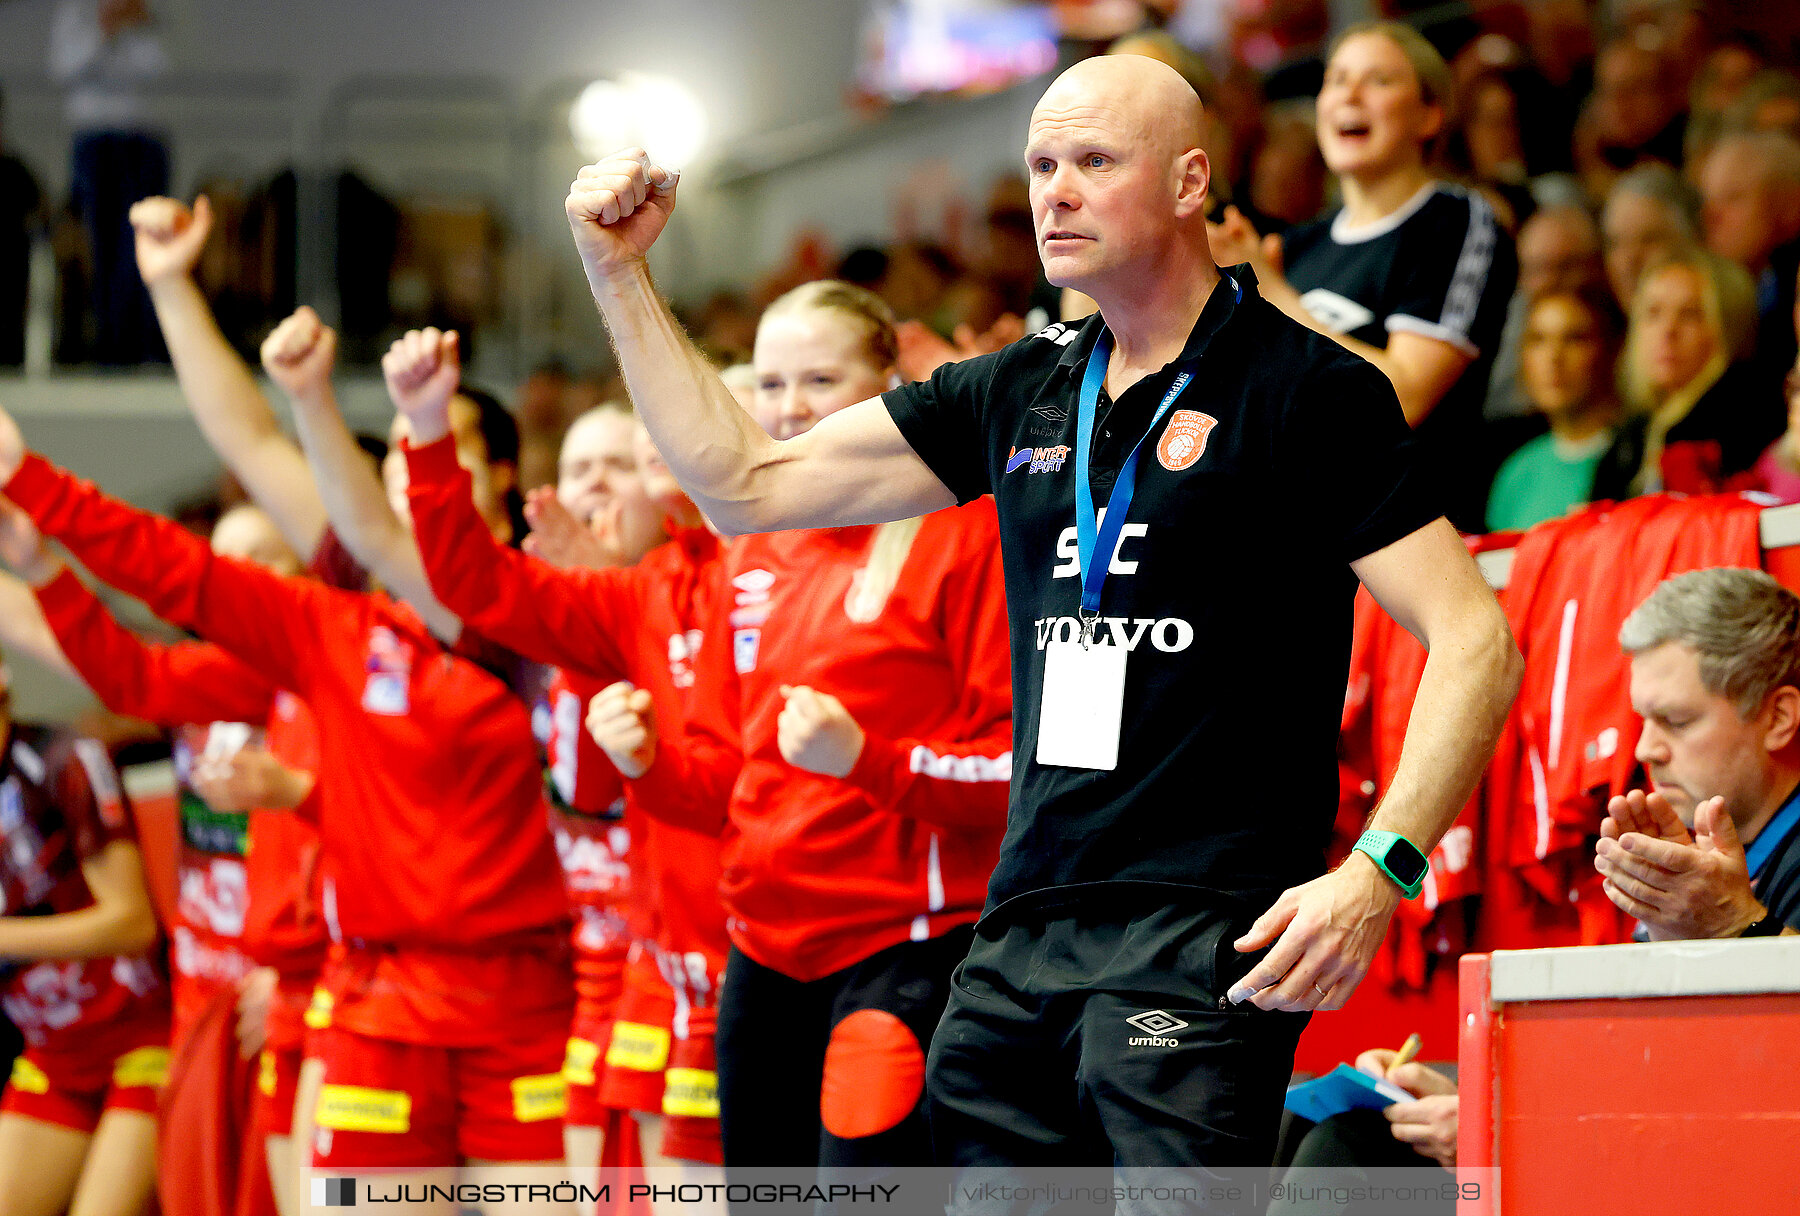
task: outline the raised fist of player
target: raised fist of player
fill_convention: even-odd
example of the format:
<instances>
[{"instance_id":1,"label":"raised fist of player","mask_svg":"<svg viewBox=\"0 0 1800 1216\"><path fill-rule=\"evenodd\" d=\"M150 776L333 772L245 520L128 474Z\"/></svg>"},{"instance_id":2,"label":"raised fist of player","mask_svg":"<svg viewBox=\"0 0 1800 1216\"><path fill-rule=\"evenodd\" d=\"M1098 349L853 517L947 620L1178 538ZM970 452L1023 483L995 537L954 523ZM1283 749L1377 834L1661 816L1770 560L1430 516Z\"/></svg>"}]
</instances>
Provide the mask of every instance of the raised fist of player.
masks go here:
<instances>
[{"instance_id":1,"label":"raised fist of player","mask_svg":"<svg viewBox=\"0 0 1800 1216\"><path fill-rule=\"evenodd\" d=\"M134 231L136 255L140 276L147 287L153 289L164 283L191 275L210 234L213 217L209 201L205 195L199 195L191 209L178 200L161 196L142 199L130 208L129 219Z\"/></svg>"},{"instance_id":2,"label":"raised fist of player","mask_svg":"<svg viewBox=\"0 0 1800 1216\"><path fill-rule=\"evenodd\" d=\"M654 760L657 741L653 702L650 694L626 681L620 681L607 687L593 697L589 704L586 725L590 735L624 777L634 779L643 776Z\"/></svg>"},{"instance_id":3,"label":"raised fist of player","mask_svg":"<svg viewBox=\"0 0 1800 1216\"><path fill-rule=\"evenodd\" d=\"M411 429L410 441L416 444L426 444L443 437L449 431L449 404L460 382L460 352L457 332L431 328L410 331L394 342L381 361L388 392L398 412L407 419Z\"/></svg>"},{"instance_id":4,"label":"raised fist of player","mask_svg":"<svg viewBox=\"0 0 1800 1216\"><path fill-rule=\"evenodd\" d=\"M43 586L61 570L61 563L49 549L31 517L9 500L0 496L0 558L22 578L33 586Z\"/></svg>"},{"instance_id":5,"label":"raised fist of player","mask_svg":"<svg viewBox=\"0 0 1800 1216\"><path fill-rule=\"evenodd\" d=\"M780 690L787 702L778 719L778 747L784 759L793 766L806 771L839 778L847 777L860 757L865 741L865 734L837 698L805 686L783 686Z\"/></svg>"},{"instance_id":6,"label":"raised fist of player","mask_svg":"<svg viewBox=\"0 0 1800 1216\"><path fill-rule=\"evenodd\" d=\"M310 307L302 306L279 325L264 342L261 349L261 360L269 376L292 398L312 398L321 394L327 386L335 363L336 335Z\"/></svg>"},{"instance_id":7,"label":"raised fist of player","mask_svg":"<svg viewBox=\"0 0 1800 1216\"><path fill-rule=\"evenodd\" d=\"M663 229L674 207L678 173L652 164L647 153L641 148L628 148L580 170L566 199L565 209L578 250L590 275L607 275L640 264Z\"/></svg>"}]
</instances>

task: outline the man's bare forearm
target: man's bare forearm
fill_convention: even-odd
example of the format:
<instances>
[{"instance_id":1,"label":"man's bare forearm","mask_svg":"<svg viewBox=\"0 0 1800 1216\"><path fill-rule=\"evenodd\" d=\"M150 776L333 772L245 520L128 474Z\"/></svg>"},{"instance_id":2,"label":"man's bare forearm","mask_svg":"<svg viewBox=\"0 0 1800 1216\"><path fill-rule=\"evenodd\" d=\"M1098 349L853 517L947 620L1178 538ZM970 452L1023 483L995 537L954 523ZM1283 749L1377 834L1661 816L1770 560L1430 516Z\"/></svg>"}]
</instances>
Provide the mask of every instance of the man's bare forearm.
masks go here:
<instances>
[{"instance_id":1,"label":"man's bare forearm","mask_svg":"<svg viewBox=\"0 0 1800 1216\"><path fill-rule=\"evenodd\" d=\"M762 474L774 457L776 445L735 400L714 369L692 343L657 294L647 268L642 263L606 276L589 274L594 296L610 334L635 407L673 473L695 502L724 532L735 533L766 530L780 522L762 490Z\"/></svg>"},{"instance_id":2,"label":"man's bare forearm","mask_svg":"<svg viewBox=\"0 0 1800 1216\"><path fill-rule=\"evenodd\" d=\"M1518 689L1523 663L1498 606L1460 636L1435 643L1431 648L1410 717L1401 756L1393 779L1369 826L1399 833L1429 854L1468 801L1489 761Z\"/></svg>"}]
</instances>

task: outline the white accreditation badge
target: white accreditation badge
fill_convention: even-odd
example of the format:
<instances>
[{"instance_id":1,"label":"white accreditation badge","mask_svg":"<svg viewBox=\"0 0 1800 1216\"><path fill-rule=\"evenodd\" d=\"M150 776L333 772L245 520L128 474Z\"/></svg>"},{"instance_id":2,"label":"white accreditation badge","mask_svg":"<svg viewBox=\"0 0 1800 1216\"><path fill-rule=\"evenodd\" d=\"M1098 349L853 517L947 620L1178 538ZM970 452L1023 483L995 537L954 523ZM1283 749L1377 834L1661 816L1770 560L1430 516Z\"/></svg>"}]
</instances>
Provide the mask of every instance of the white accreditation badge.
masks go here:
<instances>
[{"instance_id":1,"label":"white accreditation badge","mask_svg":"<svg viewBox=\"0 0 1800 1216\"><path fill-rule=\"evenodd\" d=\"M1084 644L1078 641L1050 641L1046 648L1036 756L1039 765L1112 772L1117 767L1126 676L1127 649L1119 645Z\"/></svg>"}]
</instances>

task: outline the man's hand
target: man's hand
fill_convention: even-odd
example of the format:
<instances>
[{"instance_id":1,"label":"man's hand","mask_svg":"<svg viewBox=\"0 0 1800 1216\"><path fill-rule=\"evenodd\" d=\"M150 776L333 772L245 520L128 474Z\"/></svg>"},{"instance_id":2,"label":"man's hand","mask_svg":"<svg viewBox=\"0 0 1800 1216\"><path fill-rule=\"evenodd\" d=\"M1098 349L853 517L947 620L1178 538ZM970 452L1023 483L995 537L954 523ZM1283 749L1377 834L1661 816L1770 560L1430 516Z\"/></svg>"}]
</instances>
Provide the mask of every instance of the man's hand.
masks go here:
<instances>
[{"instance_id":1,"label":"man's hand","mask_svg":"<svg viewBox=\"0 0 1800 1216\"><path fill-rule=\"evenodd\" d=\"M863 750L866 735L837 698L805 686L783 686L779 690L787 701L778 719L778 747L784 759L797 769L844 779L852 771Z\"/></svg>"},{"instance_id":2,"label":"man's hand","mask_svg":"<svg viewBox=\"0 0 1800 1216\"><path fill-rule=\"evenodd\" d=\"M226 755L202 755L194 763L190 776L192 787L215 810L238 812L254 809L291 809L304 801L314 785L313 774L289 768L262 746L246 745Z\"/></svg>"},{"instance_id":3,"label":"man's hand","mask_svg":"<svg viewBox=\"0 0 1800 1216\"><path fill-rule=\"evenodd\" d=\"M1447 1169L1455 1169L1459 1120L1459 1098L1453 1093L1425 1097L1412 1102L1394 1103L1382 1111L1391 1124L1390 1129L1395 1138Z\"/></svg>"},{"instance_id":4,"label":"man's hand","mask_svg":"<svg viewBox=\"0 0 1800 1216\"><path fill-rule=\"evenodd\" d=\"M250 1060L260 1053L266 1042L266 1022L277 985L278 975L275 969L268 967L259 967L244 976L239 983L236 1034L241 1059Z\"/></svg>"},{"instance_id":5,"label":"man's hand","mask_svg":"<svg viewBox=\"0 0 1800 1216\"><path fill-rule=\"evenodd\" d=\"M1418 1097L1437 1095L1456 1095L1457 1089L1455 1081L1441 1072L1415 1061L1393 1067L1398 1053L1392 1049L1375 1048L1365 1050L1357 1056L1353 1066L1366 1075L1389 1082Z\"/></svg>"},{"instance_id":6,"label":"man's hand","mask_svg":"<svg viewBox=\"0 0 1800 1216\"><path fill-rule=\"evenodd\" d=\"M1652 940L1680 940L1733 937L1768 914L1753 893L1743 848L1722 797L1712 797L1696 807L1694 838L1686 843L1630 830L1614 838L1603 835L1597 845L1595 867L1604 877L1603 889L1616 906L1645 923Z\"/></svg>"},{"instance_id":7,"label":"man's hand","mask_svg":"<svg viewBox=\"0 0 1800 1216\"><path fill-rule=\"evenodd\" d=\"M1441 1072L1414 1061L1393 1068L1397 1053L1390 1049L1369 1049L1358 1055L1354 1066L1367 1075L1390 1082L1414 1095L1418 1101L1396 1103L1384 1109L1394 1137L1447 1168L1454 1168L1459 1122L1459 1107L1456 1083Z\"/></svg>"},{"instance_id":8,"label":"man's hand","mask_svg":"<svg viewBox=\"0 0 1800 1216\"><path fill-rule=\"evenodd\" d=\"M213 216L208 198L200 194L191 209L176 199L161 197L146 198L134 204L129 211L129 221L134 229L136 257L141 279L151 292L169 282L190 277L211 232Z\"/></svg>"},{"instance_id":9,"label":"man's hand","mask_svg":"<svg viewBox=\"0 0 1800 1216\"><path fill-rule=\"evenodd\" d=\"M307 306L302 306L275 328L260 348L262 364L270 376L290 397L306 400L317 400L328 387L335 362L337 338L334 330L324 325L314 310Z\"/></svg>"},{"instance_id":10,"label":"man's hand","mask_svg":"<svg viewBox=\"0 0 1800 1216\"><path fill-rule=\"evenodd\" d=\"M409 331L393 343L381 363L390 398L411 426L411 442L421 446L442 438L449 430L449 404L460 382L460 352L457 332L431 329Z\"/></svg>"},{"instance_id":11,"label":"man's hand","mask_svg":"<svg viewBox=\"0 0 1800 1216\"><path fill-rule=\"evenodd\" d=\"M552 487L544 486L530 491L526 497L525 516L532 529L522 544L526 552L560 568L603 569L627 564L616 540L623 503L615 502L596 514L591 525L585 525L561 503Z\"/></svg>"},{"instance_id":12,"label":"man's hand","mask_svg":"<svg viewBox=\"0 0 1800 1216\"><path fill-rule=\"evenodd\" d=\"M40 587L51 581L62 569L62 563L49 549L31 517L6 498L0 496L0 558L21 578L34 587Z\"/></svg>"},{"instance_id":13,"label":"man's hand","mask_svg":"<svg viewBox=\"0 0 1800 1216\"><path fill-rule=\"evenodd\" d=\"M1687 829L1664 795L1653 791L1633 790L1624 795L1609 798L1608 813L1601 825L1601 838L1617 840L1630 831L1689 847L1694 842Z\"/></svg>"},{"instance_id":14,"label":"man's hand","mask_svg":"<svg viewBox=\"0 0 1800 1216\"><path fill-rule=\"evenodd\" d=\"M641 264L673 212L679 173L652 164L643 148L628 148L580 170L565 201L565 209L579 254L590 276L606 277Z\"/></svg>"},{"instance_id":15,"label":"man's hand","mask_svg":"<svg viewBox=\"0 0 1800 1216\"><path fill-rule=\"evenodd\" d=\"M1249 998L1259 1009L1293 1011L1340 1009L1369 967L1402 892L1361 852L1354 852L1335 871L1284 892L1233 946L1244 953L1275 943L1269 954L1232 988L1227 998L1234 1003Z\"/></svg>"},{"instance_id":16,"label":"man's hand","mask_svg":"<svg viewBox=\"0 0 1800 1216\"><path fill-rule=\"evenodd\" d=\"M657 739L653 700L650 693L623 680L601 690L590 701L586 721L589 734L608 756L621 774L628 779L641 778L654 761Z\"/></svg>"}]
</instances>

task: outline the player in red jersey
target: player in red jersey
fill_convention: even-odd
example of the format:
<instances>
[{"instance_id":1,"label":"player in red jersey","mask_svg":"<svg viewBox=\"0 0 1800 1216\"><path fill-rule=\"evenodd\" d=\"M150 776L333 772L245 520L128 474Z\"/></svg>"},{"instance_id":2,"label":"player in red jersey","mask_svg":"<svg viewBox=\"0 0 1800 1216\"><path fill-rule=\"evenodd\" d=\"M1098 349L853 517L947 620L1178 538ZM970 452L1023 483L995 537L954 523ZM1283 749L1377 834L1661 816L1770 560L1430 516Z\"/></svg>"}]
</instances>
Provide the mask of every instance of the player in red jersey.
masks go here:
<instances>
[{"instance_id":1,"label":"player in red jersey","mask_svg":"<svg viewBox=\"0 0 1800 1216\"><path fill-rule=\"evenodd\" d=\"M618 675L559 669L551 686L545 724L552 829L576 919L574 942L577 1002L563 1069L570 1092L563 1137L569 1165L591 1166L601 1161L607 1133L624 1134L630 1104L606 1102L603 1090L615 1023L627 990L628 956L650 954L655 1000L667 1004L667 987L654 972L654 884L641 870L649 856L642 815L627 807L619 774L582 725L586 705L596 691ZM599 568L635 565L649 550L667 539L662 512L646 491L634 448L638 427L626 408L605 402L577 418L562 439L555 490L534 490L526 507L534 529L526 548L554 565Z\"/></svg>"},{"instance_id":2,"label":"player in red jersey","mask_svg":"<svg viewBox=\"0 0 1800 1216\"><path fill-rule=\"evenodd\" d=\"M186 1118L163 1133L164 1194L219 1183L242 1216L256 1216L299 1201L297 1159L289 1138L304 1034L300 1016L323 961L328 938L318 909L316 816L310 808L294 813L311 795L318 748L314 723L304 705L222 650L200 641L153 646L122 627L42 543L29 519L9 504L0 503L0 553L37 588L37 597L17 606L19 615L49 630L48 657L72 678L85 682L109 709L172 729L177 780L181 788L175 920L169 927L174 1022L170 1045L173 1058L186 1066L188 1041L214 1002L226 991L237 1006L235 1045L243 1058L260 1060L249 1110L232 1110L223 1125L243 1130L243 1145L174 1147L176 1137L205 1136L218 1121ZM213 552L252 561L288 575L299 572L299 561L263 512L246 504L224 514L212 534ZM267 1177L252 1168L239 1176L209 1164L199 1180L179 1175L183 1162L211 1162L214 1152L235 1163L253 1151L267 1161Z\"/></svg>"},{"instance_id":3,"label":"player in red jersey","mask_svg":"<svg viewBox=\"0 0 1800 1216\"><path fill-rule=\"evenodd\" d=\"M196 629L308 702L320 722L320 806L324 914L344 949L326 968L331 1020L310 1042L325 1071L316 1113L315 1165L433 1171L462 1162L555 1163L561 1161L562 1050L572 1005L567 956L567 907L544 811L528 713L509 683L474 660L493 656L433 601L428 615L380 594L353 594L219 559L173 524L114 502L37 459L26 461L16 428L6 418L0 465L10 477L10 497L100 574L177 623ZM368 491L379 495L366 464L359 464Z\"/></svg>"},{"instance_id":4,"label":"player in red jersey","mask_svg":"<svg viewBox=\"0 0 1800 1216\"><path fill-rule=\"evenodd\" d=\"M407 716L420 707L403 686L445 678L460 682L484 664L520 697L536 697L538 675L472 636L428 594L404 516L404 467L391 460L385 468L387 490L369 476L361 451L343 425L329 386L336 338L304 307L264 344L264 366L291 398L304 452L283 434L246 368L221 338L189 274L211 219L203 200L192 211L174 200L156 199L134 208L140 267L165 330L188 401L210 442L299 550L333 566L363 567L404 604L383 600L367 624L364 697L341 716L319 712L322 734L360 730L365 715ZM563 1088L555 1069L517 1077L510 1099L501 1078L462 1069L463 1106L440 1058L413 1066L394 1051L379 1059L346 1040L437 1045L454 1053L509 1021L520 1059L487 1061L503 1071L546 1049L537 1031L558 1005L565 1019L552 1040L557 1064L567 1026L566 950L481 940L477 932L471 944L494 956L484 979L465 970L458 990L529 1008L528 1017L457 1010L438 1003L407 1009L406 984L443 988L449 960L410 959L396 1000L362 1000L356 993L394 996L393 976L364 974L353 942L336 970L357 992L328 981L307 1016L319 1055L336 1053L338 1073L377 1072L395 1083L373 1087L387 1105L378 1111L359 1104L368 1088L325 1077L311 1060L300 1098L320 1087L314 1157L347 1167L370 1155L403 1164L444 1159L530 1161L559 1159ZM454 410L460 457L475 471L481 515L494 534L511 539L525 530L516 480L518 432L503 406L485 395L465 391ZM464 721L454 722L455 702L432 701L431 712L445 718L446 748L460 733L498 747L497 729L512 717L482 691L463 693ZM513 768L537 754L528 741L521 754L487 775L497 786L472 802L458 788L413 790L415 804L443 797L467 815L483 804L516 804ZM505 850L517 864L536 867L538 850L554 859L548 832L537 830L506 839ZM506 960L548 968L532 983L499 975ZM545 897L528 883L510 902L545 914ZM359 740L322 738L325 757ZM499 823L489 821L466 835L486 840ZM327 888L327 916L344 890ZM473 845L445 838L434 842L442 848ZM403 1104L409 1117L390 1117Z\"/></svg>"},{"instance_id":5,"label":"player in red jersey","mask_svg":"<svg viewBox=\"0 0 1800 1216\"><path fill-rule=\"evenodd\" d=\"M0 1207L11 1216L55 1216L67 1210L108 1216L134 1216L149 1205L154 1185L157 1092L168 1071L169 1005L160 965L149 952L158 935L128 804L103 745L92 739L14 722L9 687L0 662L0 908L0 1005L25 1038L0 1101Z\"/></svg>"},{"instance_id":6,"label":"player in red jersey","mask_svg":"<svg viewBox=\"0 0 1800 1216\"><path fill-rule=\"evenodd\" d=\"M996 526L990 500L880 527L803 531L740 538L731 545L689 737L665 728L660 745L639 714L645 702L622 688L608 689L590 710L590 724L627 773L637 769L645 802L697 823L724 822L725 897L734 945L719 1008L720 1087L728 1165L928 1164L931 1158L923 1114L924 1052L982 904L1003 827L1011 760L1009 656ZM785 439L891 384L897 348L891 315L878 299L850 285L826 282L804 285L772 305L758 326L755 411L766 429Z\"/></svg>"},{"instance_id":7,"label":"player in red jersey","mask_svg":"<svg viewBox=\"0 0 1800 1216\"><path fill-rule=\"evenodd\" d=\"M557 570L494 543L471 508L468 475L458 468L446 435L446 411L457 377L454 336L426 331L407 335L387 357L390 387L418 442L407 447L411 504L420 548L436 594L476 629L534 657L609 684L624 674L678 721L694 686L693 659L712 600L717 542L645 441L638 446L646 493L664 509L672 540L649 553L633 568ZM642 937L628 966L609 1044L571 1048L570 1079L585 1086L594 1075L601 1104L646 1115L646 1158L717 1162L719 1155L712 1054L713 1005L728 945L718 895L719 866L716 830L702 833L640 817L644 812L634 798L633 931Z\"/></svg>"}]
</instances>

